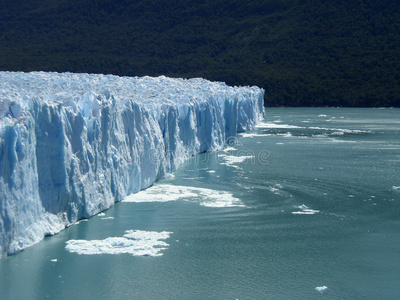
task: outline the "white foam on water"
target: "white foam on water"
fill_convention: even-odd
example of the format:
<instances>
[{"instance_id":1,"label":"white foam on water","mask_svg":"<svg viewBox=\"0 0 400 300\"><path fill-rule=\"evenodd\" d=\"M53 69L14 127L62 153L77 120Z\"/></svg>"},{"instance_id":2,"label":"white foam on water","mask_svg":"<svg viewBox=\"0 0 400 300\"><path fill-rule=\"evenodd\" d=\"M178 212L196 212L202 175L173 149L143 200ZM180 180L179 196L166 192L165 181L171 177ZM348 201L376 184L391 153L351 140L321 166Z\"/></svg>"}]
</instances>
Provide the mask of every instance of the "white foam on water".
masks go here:
<instances>
[{"instance_id":1,"label":"white foam on water","mask_svg":"<svg viewBox=\"0 0 400 300\"><path fill-rule=\"evenodd\" d=\"M329 142L340 143L356 143L356 141L348 140L333 139L335 138L331 139L329 139Z\"/></svg>"},{"instance_id":2,"label":"white foam on water","mask_svg":"<svg viewBox=\"0 0 400 300\"><path fill-rule=\"evenodd\" d=\"M271 136L293 137L300 138L307 138L311 137L316 138L324 138L331 137L330 141L336 142L355 143L355 141L341 140L336 138L348 135L369 134L373 132L368 130L348 129L336 128L320 127L312 126L308 127L304 127L295 125L283 124L278 124L274 122L262 122L254 127L261 129L266 129L266 131L262 133L240 133L241 137L246 138L262 137ZM290 132L269 132L268 134L268 129L292 129L313 130L320 131L310 135L294 135Z\"/></svg>"},{"instance_id":3,"label":"white foam on water","mask_svg":"<svg viewBox=\"0 0 400 300\"><path fill-rule=\"evenodd\" d=\"M262 137L269 136L265 134L247 133L240 133L239 135L244 138Z\"/></svg>"},{"instance_id":4,"label":"white foam on water","mask_svg":"<svg viewBox=\"0 0 400 300\"><path fill-rule=\"evenodd\" d=\"M301 205L296 208L298 208L302 210L300 211L296 211L292 212L292 214L305 215L313 215L320 212L319 211L319 210L310 209L309 207L304 204Z\"/></svg>"},{"instance_id":5,"label":"white foam on water","mask_svg":"<svg viewBox=\"0 0 400 300\"><path fill-rule=\"evenodd\" d=\"M255 126L256 128L269 129L294 129L305 128L300 126L285 124L279 124L268 122L263 122Z\"/></svg>"},{"instance_id":6,"label":"white foam on water","mask_svg":"<svg viewBox=\"0 0 400 300\"><path fill-rule=\"evenodd\" d=\"M235 197L229 192L210 189L187 186L179 186L164 184L158 184L138 193L127 196L122 202L133 202L137 203L148 202L165 202L181 200L182 201L196 202L203 206L210 207L245 207L241 200Z\"/></svg>"},{"instance_id":7,"label":"white foam on water","mask_svg":"<svg viewBox=\"0 0 400 300\"><path fill-rule=\"evenodd\" d=\"M307 127L307 129L318 130L327 131L331 131L333 132L329 134L332 135L336 135L353 134L365 134L372 133L372 131L368 130L349 129L334 128L316 127Z\"/></svg>"},{"instance_id":8,"label":"white foam on water","mask_svg":"<svg viewBox=\"0 0 400 300\"><path fill-rule=\"evenodd\" d=\"M326 286L318 286L320 287L316 287L315 290L322 293L329 288Z\"/></svg>"},{"instance_id":9,"label":"white foam on water","mask_svg":"<svg viewBox=\"0 0 400 300\"><path fill-rule=\"evenodd\" d=\"M340 136L344 135L344 132L340 131L337 131L333 132L329 135L333 136L337 135L335 136Z\"/></svg>"},{"instance_id":10,"label":"white foam on water","mask_svg":"<svg viewBox=\"0 0 400 300\"><path fill-rule=\"evenodd\" d=\"M160 256L162 255L161 251L166 249L169 245L164 240L168 239L172 233L167 231L157 232L153 231L131 230L127 230L123 236L124 237L110 237L103 240L70 240L66 242L66 248L69 252L84 255L109 254L130 254L134 256Z\"/></svg>"}]
</instances>

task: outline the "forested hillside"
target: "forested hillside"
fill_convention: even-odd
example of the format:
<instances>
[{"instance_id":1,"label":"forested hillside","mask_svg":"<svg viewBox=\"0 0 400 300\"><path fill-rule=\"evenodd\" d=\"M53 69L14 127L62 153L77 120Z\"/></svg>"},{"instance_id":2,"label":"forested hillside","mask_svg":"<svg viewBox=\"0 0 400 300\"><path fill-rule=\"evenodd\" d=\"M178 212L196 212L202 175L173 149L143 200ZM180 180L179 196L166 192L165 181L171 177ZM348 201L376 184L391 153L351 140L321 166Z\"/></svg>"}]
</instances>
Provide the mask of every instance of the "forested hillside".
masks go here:
<instances>
[{"instance_id":1,"label":"forested hillside","mask_svg":"<svg viewBox=\"0 0 400 300\"><path fill-rule=\"evenodd\" d=\"M231 85L258 85L266 90L265 105L310 106L400 106L400 1L391 0L218 0L53 0L2 0L0 4L0 70L27 71L35 70L98 73L135 76L156 76L161 74L173 77L202 77L212 80L223 81Z\"/></svg>"}]
</instances>

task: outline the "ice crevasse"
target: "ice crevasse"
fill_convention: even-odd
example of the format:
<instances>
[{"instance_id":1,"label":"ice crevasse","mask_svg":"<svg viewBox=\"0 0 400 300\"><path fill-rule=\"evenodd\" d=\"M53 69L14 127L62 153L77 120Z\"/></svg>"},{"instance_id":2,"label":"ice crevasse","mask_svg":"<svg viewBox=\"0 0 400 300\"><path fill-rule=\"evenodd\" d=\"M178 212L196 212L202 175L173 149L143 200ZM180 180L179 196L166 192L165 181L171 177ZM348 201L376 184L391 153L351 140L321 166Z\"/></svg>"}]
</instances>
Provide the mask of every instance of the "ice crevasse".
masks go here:
<instances>
[{"instance_id":1,"label":"ice crevasse","mask_svg":"<svg viewBox=\"0 0 400 300\"><path fill-rule=\"evenodd\" d=\"M174 171L178 165L193 155L206 151L220 149L228 138L234 136L238 132L252 129L263 117L263 104L264 90L257 87L232 87L220 82L211 82L201 78L189 79L174 79L166 77L122 77L110 75L36 72L0 72L0 257L14 253L38 242L46 235L52 235L83 218L88 218L108 208L128 195L149 187L157 180Z\"/></svg>"}]
</instances>

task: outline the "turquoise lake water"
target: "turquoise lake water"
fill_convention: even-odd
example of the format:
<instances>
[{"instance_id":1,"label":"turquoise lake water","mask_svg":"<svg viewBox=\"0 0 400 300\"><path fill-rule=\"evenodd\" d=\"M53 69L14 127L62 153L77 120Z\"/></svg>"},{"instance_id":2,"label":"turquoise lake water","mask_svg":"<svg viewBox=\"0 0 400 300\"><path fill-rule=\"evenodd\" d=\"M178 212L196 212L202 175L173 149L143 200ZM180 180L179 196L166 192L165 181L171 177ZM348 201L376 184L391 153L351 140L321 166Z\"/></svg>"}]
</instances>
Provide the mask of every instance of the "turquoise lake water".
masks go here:
<instances>
[{"instance_id":1,"label":"turquoise lake water","mask_svg":"<svg viewBox=\"0 0 400 300\"><path fill-rule=\"evenodd\" d=\"M0 260L0 299L400 299L400 192L395 187L400 187L400 109L312 108L267 108L265 121L253 131L241 134L231 140L223 151L201 154L182 165L174 174L145 191L130 197L101 214L73 226L20 253Z\"/></svg>"}]
</instances>

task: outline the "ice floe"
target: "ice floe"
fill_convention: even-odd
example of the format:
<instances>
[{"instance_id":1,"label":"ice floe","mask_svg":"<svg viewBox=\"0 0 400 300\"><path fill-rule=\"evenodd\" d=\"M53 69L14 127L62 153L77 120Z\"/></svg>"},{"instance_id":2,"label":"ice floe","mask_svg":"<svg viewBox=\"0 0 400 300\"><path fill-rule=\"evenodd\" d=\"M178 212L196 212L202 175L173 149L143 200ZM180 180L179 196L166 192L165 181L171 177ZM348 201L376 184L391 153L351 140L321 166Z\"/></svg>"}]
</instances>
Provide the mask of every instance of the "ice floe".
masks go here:
<instances>
[{"instance_id":1,"label":"ice floe","mask_svg":"<svg viewBox=\"0 0 400 300\"><path fill-rule=\"evenodd\" d=\"M316 287L315 290L322 293L328 289L328 287L326 286L318 286L320 287Z\"/></svg>"},{"instance_id":2,"label":"ice floe","mask_svg":"<svg viewBox=\"0 0 400 300\"><path fill-rule=\"evenodd\" d=\"M210 207L243 207L245 206L240 199L236 198L229 192L211 189L188 186L180 186L165 184L157 184L152 187L135 194L129 195L122 202L133 202L137 203L150 202L165 202L181 200L181 201L196 202L203 206Z\"/></svg>"},{"instance_id":3,"label":"ice floe","mask_svg":"<svg viewBox=\"0 0 400 300\"><path fill-rule=\"evenodd\" d=\"M131 230L127 230L122 237L111 237L101 240L70 240L66 242L66 248L69 252L86 255L107 254L130 254L134 256L161 256L163 250L167 249L169 245L164 240L168 239L172 233L167 231L158 232L154 231Z\"/></svg>"},{"instance_id":4,"label":"ice floe","mask_svg":"<svg viewBox=\"0 0 400 300\"><path fill-rule=\"evenodd\" d=\"M240 169L240 168L237 164L245 162L254 164L255 162L255 156L253 155L231 155L219 154L218 156L219 160L222 160L221 164L223 164L227 166L237 168L235 169Z\"/></svg>"}]
</instances>

